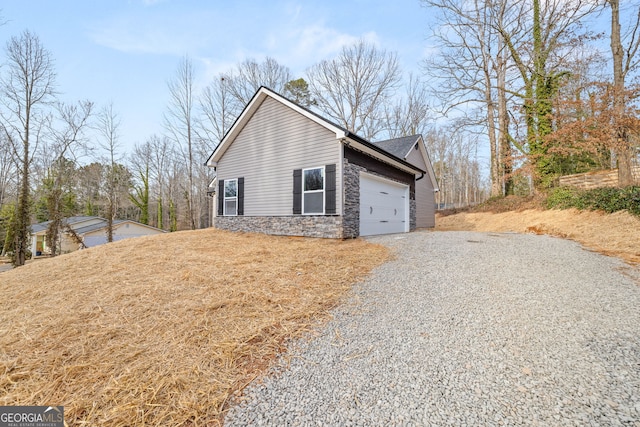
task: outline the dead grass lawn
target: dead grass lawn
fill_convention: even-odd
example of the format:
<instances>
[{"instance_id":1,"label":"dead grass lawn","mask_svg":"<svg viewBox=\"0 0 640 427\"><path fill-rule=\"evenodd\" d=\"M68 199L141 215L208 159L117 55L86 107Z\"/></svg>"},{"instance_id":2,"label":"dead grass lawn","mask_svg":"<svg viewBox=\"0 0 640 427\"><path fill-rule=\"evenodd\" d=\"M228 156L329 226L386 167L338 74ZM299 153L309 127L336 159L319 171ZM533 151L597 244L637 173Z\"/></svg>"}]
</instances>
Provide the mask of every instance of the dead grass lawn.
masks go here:
<instances>
[{"instance_id":1,"label":"dead grass lawn","mask_svg":"<svg viewBox=\"0 0 640 427\"><path fill-rule=\"evenodd\" d=\"M545 234L576 240L586 247L604 254L621 258L632 263L640 263L640 219L624 211L611 214L606 214L602 212L570 210L551 210L530 209L526 210L495 213L487 212L458 213L447 216L436 216L436 229L444 231L449 230L464 230L490 232L511 232Z\"/></svg>"},{"instance_id":2,"label":"dead grass lawn","mask_svg":"<svg viewBox=\"0 0 640 427\"><path fill-rule=\"evenodd\" d=\"M37 261L0 275L0 405L64 405L68 425L132 426L149 425L217 425L228 398L257 375L283 348L283 342L306 331L338 303L352 285L389 257L386 248L359 240L342 241L236 234L208 229L122 241L50 259Z\"/></svg>"}]
</instances>

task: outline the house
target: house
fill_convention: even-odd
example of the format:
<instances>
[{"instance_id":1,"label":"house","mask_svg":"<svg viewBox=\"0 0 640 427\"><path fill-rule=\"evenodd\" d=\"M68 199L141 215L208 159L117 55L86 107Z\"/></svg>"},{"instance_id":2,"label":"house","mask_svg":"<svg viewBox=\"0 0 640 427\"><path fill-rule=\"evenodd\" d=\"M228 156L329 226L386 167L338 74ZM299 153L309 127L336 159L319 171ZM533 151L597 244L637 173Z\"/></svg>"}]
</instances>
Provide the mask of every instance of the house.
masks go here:
<instances>
[{"instance_id":1,"label":"house","mask_svg":"<svg viewBox=\"0 0 640 427\"><path fill-rule=\"evenodd\" d=\"M214 193L214 226L221 229L283 235L337 238L351 238L359 236L408 232L418 227L433 227L435 222L434 191L437 191L435 176L421 136L416 136L372 143L356 135L265 87L261 86L205 164L216 169L216 177L210 185L210 193Z\"/></svg>"},{"instance_id":2,"label":"house","mask_svg":"<svg viewBox=\"0 0 640 427\"><path fill-rule=\"evenodd\" d=\"M103 218L94 216L77 216L64 219L63 221L82 241L84 247L90 247L102 244L107 243L107 220ZM113 241L142 236L164 233L166 231L131 220L114 220L112 225L113 229ZM34 255L40 255L46 253L50 253L50 249L46 243L46 236L48 232L50 221L43 222L31 225L31 250ZM67 253L79 249L80 245L68 232L60 230L60 253Z\"/></svg>"}]
</instances>

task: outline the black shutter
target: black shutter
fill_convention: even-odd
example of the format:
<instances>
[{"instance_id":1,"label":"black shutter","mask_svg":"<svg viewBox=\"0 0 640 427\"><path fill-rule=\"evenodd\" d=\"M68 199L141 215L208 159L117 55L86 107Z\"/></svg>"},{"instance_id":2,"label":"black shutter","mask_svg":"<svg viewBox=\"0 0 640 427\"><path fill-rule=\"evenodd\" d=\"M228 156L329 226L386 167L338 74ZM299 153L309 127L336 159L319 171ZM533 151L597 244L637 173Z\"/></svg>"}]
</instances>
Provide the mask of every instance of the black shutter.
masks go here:
<instances>
[{"instance_id":1,"label":"black shutter","mask_svg":"<svg viewBox=\"0 0 640 427\"><path fill-rule=\"evenodd\" d=\"M325 165L325 214L336 214L336 164Z\"/></svg>"},{"instance_id":2,"label":"black shutter","mask_svg":"<svg viewBox=\"0 0 640 427\"><path fill-rule=\"evenodd\" d=\"M237 179L237 215L244 215L244 179L245 178L241 177Z\"/></svg>"},{"instance_id":3,"label":"black shutter","mask_svg":"<svg viewBox=\"0 0 640 427\"><path fill-rule=\"evenodd\" d=\"M218 201L217 212L218 216L223 216L224 214L224 180L219 180L218 183L218 195L217 199Z\"/></svg>"},{"instance_id":4,"label":"black shutter","mask_svg":"<svg viewBox=\"0 0 640 427\"><path fill-rule=\"evenodd\" d=\"M302 213L302 170L298 169L293 171L293 214L298 215Z\"/></svg>"}]
</instances>

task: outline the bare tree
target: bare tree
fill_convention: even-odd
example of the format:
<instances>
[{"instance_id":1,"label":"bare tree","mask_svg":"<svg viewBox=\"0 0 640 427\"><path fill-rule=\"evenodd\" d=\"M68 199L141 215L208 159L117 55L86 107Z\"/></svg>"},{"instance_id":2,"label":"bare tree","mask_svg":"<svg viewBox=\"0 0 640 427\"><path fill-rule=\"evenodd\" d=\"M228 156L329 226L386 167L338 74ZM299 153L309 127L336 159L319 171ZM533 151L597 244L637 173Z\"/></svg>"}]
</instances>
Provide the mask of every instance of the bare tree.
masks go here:
<instances>
[{"instance_id":1,"label":"bare tree","mask_svg":"<svg viewBox=\"0 0 640 427\"><path fill-rule=\"evenodd\" d=\"M45 182L45 198L50 222L47 233L48 245L51 249L51 255L55 256L57 252L60 230L65 227L64 218L75 210L75 206L69 206L69 197L73 192L75 169L75 161L77 157L77 150L84 148L84 131L88 125L88 121L92 113L93 105L90 101L83 101L76 105L59 103L56 107L56 112L49 129L49 135L43 146L43 160L46 165L47 175Z\"/></svg>"},{"instance_id":2,"label":"bare tree","mask_svg":"<svg viewBox=\"0 0 640 427\"><path fill-rule=\"evenodd\" d=\"M228 73L223 75L224 79L225 88L237 102L236 109L241 110L251 99L260 86L265 86L279 93L283 92L286 84L293 79L288 67L281 65L273 58L267 57L263 62L259 63L254 59L248 59L238 65L235 69Z\"/></svg>"},{"instance_id":3,"label":"bare tree","mask_svg":"<svg viewBox=\"0 0 640 427\"><path fill-rule=\"evenodd\" d=\"M201 114L201 118L197 126L198 135L201 139L208 140L212 148L215 148L229 129L240 112L238 108L238 102L233 96L230 90L227 78L223 74L218 78L213 80L203 91L199 99L199 103Z\"/></svg>"},{"instance_id":4,"label":"bare tree","mask_svg":"<svg viewBox=\"0 0 640 427\"><path fill-rule=\"evenodd\" d=\"M427 131L429 124L429 95L426 86L421 82L419 78L411 74L406 87L406 93L404 97L396 101L396 103L390 107L385 106L385 120L387 131L389 138L395 138L419 134L423 134Z\"/></svg>"},{"instance_id":5,"label":"bare tree","mask_svg":"<svg viewBox=\"0 0 640 427\"><path fill-rule=\"evenodd\" d=\"M331 118L350 131L361 135L370 140L384 129L384 105L392 96L400 81L400 72L396 54L381 50L362 40L353 45L343 48L341 53L333 60L324 60L310 68L307 72L310 92L318 107L325 115Z\"/></svg>"},{"instance_id":6,"label":"bare tree","mask_svg":"<svg viewBox=\"0 0 640 427\"><path fill-rule=\"evenodd\" d=\"M433 37L440 47L440 53L424 63L426 72L432 79L433 92L444 105L443 113L447 114L448 110L457 109L465 118L464 122L458 121L468 132L475 127L484 128L484 133L489 142L490 162L491 195L496 196L502 195L509 190L508 169L511 150L509 135L509 120L507 106L507 63L503 39L495 27L501 25L507 18L507 5L505 1L422 0L424 4L437 10L439 14L440 24Z\"/></svg>"},{"instance_id":7,"label":"bare tree","mask_svg":"<svg viewBox=\"0 0 640 427\"><path fill-rule=\"evenodd\" d=\"M436 195L436 203L439 209L472 205L483 201L486 197L486 192L483 183L477 154L478 140L474 135L465 135L453 127L445 129L434 129L427 132L424 136L424 140L431 157L435 174L440 190Z\"/></svg>"},{"instance_id":8,"label":"bare tree","mask_svg":"<svg viewBox=\"0 0 640 427\"><path fill-rule=\"evenodd\" d=\"M11 150L9 142L4 134L0 134L0 210L11 195L13 195L15 189L13 185L14 180L12 179L15 175L15 163L12 161Z\"/></svg>"},{"instance_id":9,"label":"bare tree","mask_svg":"<svg viewBox=\"0 0 640 427\"><path fill-rule=\"evenodd\" d=\"M30 168L35 150L41 138L46 116L42 109L53 100L55 93L54 88L55 78L54 65L50 53L44 48L35 34L25 31L18 37L12 37L6 46L7 62L6 70L0 81L0 86L2 93L1 101L4 107L1 113L2 119L2 130L9 142L12 154L18 166L19 183L15 219L13 226L15 242L14 249L14 265L19 266L24 265L28 248L30 213Z\"/></svg>"},{"instance_id":10,"label":"bare tree","mask_svg":"<svg viewBox=\"0 0 640 427\"><path fill-rule=\"evenodd\" d=\"M613 61L614 108L616 117L623 117L626 107L625 95L626 85L626 78L629 72L637 67L640 61L636 55L640 46L640 7L638 7L633 21L626 34L626 42L625 46L621 35L620 12L620 0L606 0L611 9L611 49ZM618 146L616 151L618 166L618 178L620 187L633 184L632 165L633 150L628 130L621 124L617 128L617 135Z\"/></svg>"},{"instance_id":11,"label":"bare tree","mask_svg":"<svg viewBox=\"0 0 640 427\"><path fill-rule=\"evenodd\" d=\"M103 107L97 117L97 129L100 135L100 146L106 153L107 172L106 181L107 210L106 214L107 224L107 242L113 242L113 221L115 217L117 209L117 189L119 178L119 164L118 166L120 144L119 137L120 120L117 114L114 110L112 101Z\"/></svg>"},{"instance_id":12,"label":"bare tree","mask_svg":"<svg viewBox=\"0 0 640 427\"><path fill-rule=\"evenodd\" d=\"M130 156L130 163L136 175L140 177L144 176L148 178L149 194L149 210L150 222L159 228L164 229L166 225L165 217L168 215L168 209L165 209L168 197L167 192L169 178L172 165L176 160L169 140L165 137L161 137L153 135L142 144L136 145ZM142 177L137 188L144 189L145 184Z\"/></svg>"},{"instance_id":13,"label":"bare tree","mask_svg":"<svg viewBox=\"0 0 640 427\"><path fill-rule=\"evenodd\" d=\"M165 127L169 137L180 151L184 160L184 165L187 172L187 183L185 191L186 210L190 229L196 229L196 215L194 207L194 192L198 190L194 189L194 146L195 142L194 91L194 72L192 63L188 57L184 57L178 66L176 78L168 82L170 94L170 103L164 117Z\"/></svg>"}]
</instances>

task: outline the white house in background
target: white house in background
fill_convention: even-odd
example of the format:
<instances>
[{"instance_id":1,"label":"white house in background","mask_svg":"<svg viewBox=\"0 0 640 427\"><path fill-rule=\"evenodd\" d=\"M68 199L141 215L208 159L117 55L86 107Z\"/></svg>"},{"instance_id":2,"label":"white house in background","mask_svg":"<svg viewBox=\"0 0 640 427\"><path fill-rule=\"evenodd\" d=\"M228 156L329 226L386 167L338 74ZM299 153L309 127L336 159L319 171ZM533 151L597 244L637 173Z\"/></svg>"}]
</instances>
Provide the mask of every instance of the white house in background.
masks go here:
<instances>
[{"instance_id":1,"label":"white house in background","mask_svg":"<svg viewBox=\"0 0 640 427\"><path fill-rule=\"evenodd\" d=\"M77 236L81 238L85 247L90 247L102 244L107 243L107 220L103 218L94 216L77 216L67 218L63 221L74 231ZM131 220L113 220L113 240L116 241L125 239L164 233L166 231ZM51 252L46 243L46 236L50 221L43 222L31 225L31 250L33 255L39 255ZM61 230L60 237L61 253L67 253L79 249L79 244L67 233Z\"/></svg>"}]
</instances>

